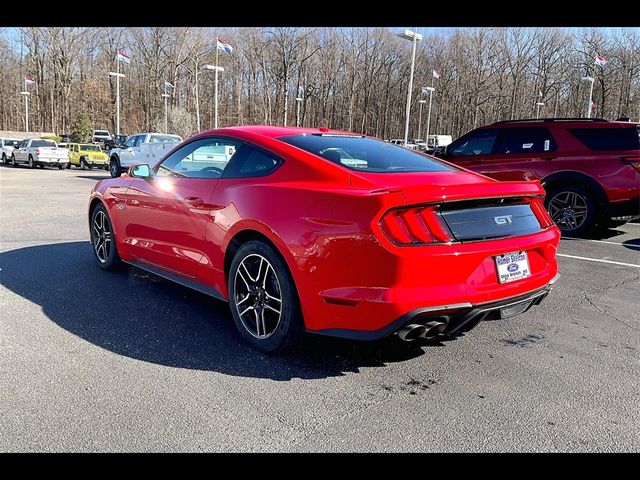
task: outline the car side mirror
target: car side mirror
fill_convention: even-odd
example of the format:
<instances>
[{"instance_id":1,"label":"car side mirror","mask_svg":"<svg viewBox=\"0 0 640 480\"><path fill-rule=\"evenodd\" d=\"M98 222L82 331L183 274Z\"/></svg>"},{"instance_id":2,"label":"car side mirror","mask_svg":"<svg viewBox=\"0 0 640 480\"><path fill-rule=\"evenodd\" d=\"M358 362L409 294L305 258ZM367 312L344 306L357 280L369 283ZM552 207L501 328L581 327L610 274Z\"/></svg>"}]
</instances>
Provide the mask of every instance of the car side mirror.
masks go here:
<instances>
[{"instance_id":1,"label":"car side mirror","mask_svg":"<svg viewBox=\"0 0 640 480\"><path fill-rule=\"evenodd\" d=\"M140 164L142 165L136 165L131 168L130 173L132 177L143 178L149 178L151 175L150 169L149 165L145 164Z\"/></svg>"}]
</instances>

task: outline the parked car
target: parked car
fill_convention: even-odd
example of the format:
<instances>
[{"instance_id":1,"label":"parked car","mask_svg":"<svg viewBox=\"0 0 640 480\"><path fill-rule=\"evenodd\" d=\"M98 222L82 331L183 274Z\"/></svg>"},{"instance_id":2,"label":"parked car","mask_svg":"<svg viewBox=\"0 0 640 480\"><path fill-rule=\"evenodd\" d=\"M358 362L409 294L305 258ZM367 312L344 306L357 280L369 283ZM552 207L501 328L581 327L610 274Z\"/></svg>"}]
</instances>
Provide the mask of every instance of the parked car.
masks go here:
<instances>
[{"instance_id":1,"label":"parked car","mask_svg":"<svg viewBox=\"0 0 640 480\"><path fill-rule=\"evenodd\" d=\"M434 148L432 149L442 148L452 143L452 135L429 135L427 143L428 148Z\"/></svg>"},{"instance_id":2,"label":"parked car","mask_svg":"<svg viewBox=\"0 0 640 480\"><path fill-rule=\"evenodd\" d=\"M8 164L11 157L11 154L14 148L19 144L20 140L13 138L0 138L0 144L1 160L4 165Z\"/></svg>"},{"instance_id":3,"label":"parked car","mask_svg":"<svg viewBox=\"0 0 640 480\"><path fill-rule=\"evenodd\" d=\"M112 140L112 135L106 130L94 130L91 138L91 142L99 145L103 147L105 146L105 142L108 142Z\"/></svg>"},{"instance_id":4,"label":"parked car","mask_svg":"<svg viewBox=\"0 0 640 480\"><path fill-rule=\"evenodd\" d=\"M78 168L86 169L95 167L107 170L109 169L109 155L102 151L98 145L90 144L71 143L68 144L69 154L69 162L66 168L70 168L72 165Z\"/></svg>"},{"instance_id":5,"label":"parked car","mask_svg":"<svg viewBox=\"0 0 640 480\"><path fill-rule=\"evenodd\" d=\"M388 142L392 144L400 146L409 149L413 150L417 150L418 146L414 143L408 142L405 146L404 139L390 139Z\"/></svg>"},{"instance_id":6,"label":"parked car","mask_svg":"<svg viewBox=\"0 0 640 480\"><path fill-rule=\"evenodd\" d=\"M11 154L11 163L14 167L21 163L26 163L31 169L37 166L40 168L47 166L56 166L60 169L65 168L69 161L69 153L67 149L58 147L55 141L44 139L26 139L21 141Z\"/></svg>"},{"instance_id":7,"label":"parked car","mask_svg":"<svg viewBox=\"0 0 640 480\"><path fill-rule=\"evenodd\" d=\"M540 179L546 191L545 205L553 219L564 234L572 236L582 236L598 226L613 227L621 225L640 216L640 126L635 123L578 118L570 119L519 120L499 122L473 130L450 144L439 156L456 164L499 180L509 181Z\"/></svg>"},{"instance_id":8,"label":"parked car","mask_svg":"<svg viewBox=\"0 0 640 480\"><path fill-rule=\"evenodd\" d=\"M61 134L59 135L61 140L58 144L60 146L61 143L67 143L71 142L71 136L68 134Z\"/></svg>"},{"instance_id":9,"label":"parked car","mask_svg":"<svg viewBox=\"0 0 640 480\"><path fill-rule=\"evenodd\" d=\"M275 351L293 347L305 331L353 339L374 340L396 333L404 340L448 334L463 328L468 330L480 320L514 316L541 302L559 276L555 256L560 234L542 205L544 191L538 182L499 182L421 154L372 138L326 129L246 126L206 131L178 145L154 164L138 164L121 177L102 180L91 190L87 219L97 266L108 271L125 262L228 302L239 334L258 350Z\"/></svg>"},{"instance_id":10,"label":"parked car","mask_svg":"<svg viewBox=\"0 0 640 480\"><path fill-rule=\"evenodd\" d=\"M154 163L168 152L177 144L183 140L179 135L173 135L157 133L140 133L127 138L125 145L121 148L115 148L110 151L110 172L112 177L119 177L121 173L134 165L145 163Z\"/></svg>"},{"instance_id":11,"label":"parked car","mask_svg":"<svg viewBox=\"0 0 640 480\"><path fill-rule=\"evenodd\" d=\"M104 150L108 151L114 148L122 148L125 144L128 137L125 135L113 135L110 140L105 140L103 145Z\"/></svg>"}]
</instances>

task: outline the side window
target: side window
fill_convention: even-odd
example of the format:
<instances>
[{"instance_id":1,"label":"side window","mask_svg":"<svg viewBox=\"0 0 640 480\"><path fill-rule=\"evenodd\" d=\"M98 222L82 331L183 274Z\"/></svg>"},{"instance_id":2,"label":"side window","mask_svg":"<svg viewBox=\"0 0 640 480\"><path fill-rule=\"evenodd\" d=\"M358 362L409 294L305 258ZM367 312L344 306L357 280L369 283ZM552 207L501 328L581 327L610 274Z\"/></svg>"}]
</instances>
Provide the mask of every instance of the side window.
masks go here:
<instances>
[{"instance_id":1,"label":"side window","mask_svg":"<svg viewBox=\"0 0 640 480\"><path fill-rule=\"evenodd\" d=\"M498 131L495 129L484 129L472 132L471 132L450 145L447 149L447 154L453 156L487 155L492 153Z\"/></svg>"},{"instance_id":2,"label":"side window","mask_svg":"<svg viewBox=\"0 0 640 480\"><path fill-rule=\"evenodd\" d=\"M134 146L134 147L138 147L144 142L145 136L146 135L139 135L135 137Z\"/></svg>"},{"instance_id":3,"label":"side window","mask_svg":"<svg viewBox=\"0 0 640 480\"><path fill-rule=\"evenodd\" d=\"M504 140L496 153L506 154L533 153L539 153L551 151L555 151L557 147L556 143L547 127L531 127L529 128L508 128L504 130Z\"/></svg>"},{"instance_id":4,"label":"side window","mask_svg":"<svg viewBox=\"0 0 640 480\"><path fill-rule=\"evenodd\" d=\"M192 178L220 178L231 159L238 155L242 145L235 141L223 139L208 138L195 141L184 146L169 156L157 167L156 176L172 176Z\"/></svg>"},{"instance_id":5,"label":"side window","mask_svg":"<svg viewBox=\"0 0 640 480\"><path fill-rule=\"evenodd\" d=\"M269 174L275 170L281 162L277 159L264 152L249 145L243 144L231 161L224 173L224 178L245 178L265 176Z\"/></svg>"},{"instance_id":6,"label":"side window","mask_svg":"<svg viewBox=\"0 0 640 480\"><path fill-rule=\"evenodd\" d=\"M28 142L26 141L22 141L18 146L18 148L26 148Z\"/></svg>"},{"instance_id":7,"label":"side window","mask_svg":"<svg viewBox=\"0 0 640 480\"><path fill-rule=\"evenodd\" d=\"M138 138L138 136L133 136L128 138L125 144L125 147L130 148L134 146Z\"/></svg>"}]
</instances>

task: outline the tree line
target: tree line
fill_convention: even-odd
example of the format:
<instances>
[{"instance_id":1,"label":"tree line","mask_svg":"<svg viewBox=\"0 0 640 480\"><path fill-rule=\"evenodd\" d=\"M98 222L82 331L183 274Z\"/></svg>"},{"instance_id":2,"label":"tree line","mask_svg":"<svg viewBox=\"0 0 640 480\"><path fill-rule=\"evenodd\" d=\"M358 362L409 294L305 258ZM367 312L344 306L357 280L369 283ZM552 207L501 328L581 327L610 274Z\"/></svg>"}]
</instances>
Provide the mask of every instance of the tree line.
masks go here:
<instances>
[{"instance_id":1,"label":"tree line","mask_svg":"<svg viewBox=\"0 0 640 480\"><path fill-rule=\"evenodd\" d=\"M36 82L30 85L30 130L68 133L79 114L86 115L95 128L115 131L116 79L107 72L116 70L116 52L122 50L131 56L131 64L121 63L121 129L126 135L142 131L164 131L164 84L169 81L169 132L185 136L213 127L213 72L201 68L215 62L217 36L235 48L231 55L218 51L219 64L226 70L219 75L219 126L246 124L325 126L388 138L402 137L411 57L411 44L385 28L187 28L183 27L65 28L27 27L3 31L0 40L0 130L24 130L24 77L29 76ZM410 137L417 137L419 106L423 86L435 86L430 133L461 135L472 128L499 120L536 117L536 102L542 102L540 117L582 117L586 115L590 84L580 79L584 76L594 77L593 116L611 119L640 116L640 37L638 29L482 28L431 29L417 45L412 101ZM605 66L594 65L596 54L607 58ZM422 135L428 112L423 110Z\"/></svg>"}]
</instances>

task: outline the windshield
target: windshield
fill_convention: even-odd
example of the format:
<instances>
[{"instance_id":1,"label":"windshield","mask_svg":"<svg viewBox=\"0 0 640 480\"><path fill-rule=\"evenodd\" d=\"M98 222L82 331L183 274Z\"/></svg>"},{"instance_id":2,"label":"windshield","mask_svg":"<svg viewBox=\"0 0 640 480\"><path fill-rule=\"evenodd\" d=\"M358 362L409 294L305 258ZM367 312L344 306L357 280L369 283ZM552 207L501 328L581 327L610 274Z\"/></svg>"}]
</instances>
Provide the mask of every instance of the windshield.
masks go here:
<instances>
[{"instance_id":1,"label":"windshield","mask_svg":"<svg viewBox=\"0 0 640 480\"><path fill-rule=\"evenodd\" d=\"M390 143L371 138L343 136L301 135L280 137L279 140L297 147L352 170L375 173L430 172L442 172L455 171L455 169L435 159Z\"/></svg>"},{"instance_id":2,"label":"windshield","mask_svg":"<svg viewBox=\"0 0 640 480\"><path fill-rule=\"evenodd\" d=\"M57 147L56 143L50 140L32 140L30 147Z\"/></svg>"},{"instance_id":3,"label":"windshield","mask_svg":"<svg viewBox=\"0 0 640 480\"><path fill-rule=\"evenodd\" d=\"M90 151L101 152L101 148L99 146L95 145L83 145L79 148L84 151Z\"/></svg>"},{"instance_id":4,"label":"windshield","mask_svg":"<svg viewBox=\"0 0 640 480\"><path fill-rule=\"evenodd\" d=\"M181 137L173 135L160 135L152 134L150 137L149 143L178 143L182 141Z\"/></svg>"},{"instance_id":5,"label":"windshield","mask_svg":"<svg viewBox=\"0 0 640 480\"><path fill-rule=\"evenodd\" d=\"M96 136L110 136L109 132L107 131L98 131L98 130L94 132L95 137Z\"/></svg>"}]
</instances>

